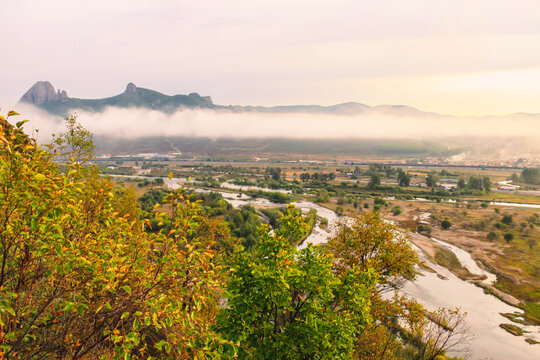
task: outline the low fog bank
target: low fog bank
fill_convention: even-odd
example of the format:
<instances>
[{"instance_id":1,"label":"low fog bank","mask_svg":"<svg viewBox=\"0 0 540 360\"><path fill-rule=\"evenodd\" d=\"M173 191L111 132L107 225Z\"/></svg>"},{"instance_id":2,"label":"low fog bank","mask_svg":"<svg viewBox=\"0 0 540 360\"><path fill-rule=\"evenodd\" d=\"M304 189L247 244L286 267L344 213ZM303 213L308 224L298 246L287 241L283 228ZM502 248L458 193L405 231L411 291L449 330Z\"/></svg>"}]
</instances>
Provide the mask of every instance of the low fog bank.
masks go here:
<instances>
[{"instance_id":1,"label":"low fog bank","mask_svg":"<svg viewBox=\"0 0 540 360\"><path fill-rule=\"evenodd\" d=\"M289 113L236 112L218 110L196 109L186 109L171 114L140 108L109 108L99 113L75 111L80 122L97 136L104 136L125 139L134 139L142 137L188 137L223 138L277 138L300 139L381 139L385 138L431 140L437 139L496 138L528 138L532 144L540 142L540 116L532 115L511 115L504 117L463 118L446 116L423 117L419 118L406 115L391 115L375 112L371 112L353 115L344 115ZM62 119L30 105L18 104L17 111L30 120L24 127L28 130L39 129L40 140L47 141L52 133L63 131Z\"/></svg>"}]
</instances>

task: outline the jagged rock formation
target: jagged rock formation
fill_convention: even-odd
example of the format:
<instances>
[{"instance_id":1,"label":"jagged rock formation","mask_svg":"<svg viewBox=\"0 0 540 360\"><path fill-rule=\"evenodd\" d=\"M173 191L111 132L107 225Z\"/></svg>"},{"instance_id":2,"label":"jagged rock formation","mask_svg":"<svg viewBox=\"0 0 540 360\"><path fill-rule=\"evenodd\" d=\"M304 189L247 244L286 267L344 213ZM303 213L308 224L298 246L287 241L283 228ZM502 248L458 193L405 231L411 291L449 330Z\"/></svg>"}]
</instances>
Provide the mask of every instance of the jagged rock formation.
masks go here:
<instances>
[{"instance_id":1,"label":"jagged rock formation","mask_svg":"<svg viewBox=\"0 0 540 360\"><path fill-rule=\"evenodd\" d=\"M68 99L67 91L63 90L58 90L57 93L52 85L49 81L38 81L21 97L20 102L30 103L35 105L39 105L53 101Z\"/></svg>"},{"instance_id":2,"label":"jagged rock formation","mask_svg":"<svg viewBox=\"0 0 540 360\"><path fill-rule=\"evenodd\" d=\"M58 89L57 94L57 96L58 100L67 99L68 99L68 96L66 90L62 90Z\"/></svg>"},{"instance_id":3,"label":"jagged rock formation","mask_svg":"<svg viewBox=\"0 0 540 360\"><path fill-rule=\"evenodd\" d=\"M194 93L190 93L188 96L193 98L201 100L209 104L213 104L213 102L210 96L201 96L197 93L195 91Z\"/></svg>"},{"instance_id":4,"label":"jagged rock formation","mask_svg":"<svg viewBox=\"0 0 540 360\"><path fill-rule=\"evenodd\" d=\"M221 106L214 105L210 96L201 96L197 93L192 93L188 95L176 95L170 96L148 89L138 87L132 82L128 83L123 93L111 97L99 99L87 99L69 98L66 91L56 91L50 82L46 81L38 82L24 94L20 101L21 102L33 104L53 114L61 116L67 116L77 110L96 112L102 111L107 107L132 108L130 107L152 109L170 113L176 111L181 108L216 108Z\"/></svg>"},{"instance_id":5,"label":"jagged rock formation","mask_svg":"<svg viewBox=\"0 0 540 360\"><path fill-rule=\"evenodd\" d=\"M127 84L126 89L124 93L135 93L137 90L137 88L135 84L131 82Z\"/></svg>"}]
</instances>

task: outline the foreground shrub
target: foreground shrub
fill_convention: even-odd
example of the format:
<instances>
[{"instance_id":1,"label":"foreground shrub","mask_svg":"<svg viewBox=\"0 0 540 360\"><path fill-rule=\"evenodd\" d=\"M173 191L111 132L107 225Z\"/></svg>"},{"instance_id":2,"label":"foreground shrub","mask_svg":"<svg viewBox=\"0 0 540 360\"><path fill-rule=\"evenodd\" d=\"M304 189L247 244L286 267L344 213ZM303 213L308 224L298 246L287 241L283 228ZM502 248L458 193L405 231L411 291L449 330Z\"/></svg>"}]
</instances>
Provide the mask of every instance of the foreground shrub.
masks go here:
<instances>
[{"instance_id":1,"label":"foreground shrub","mask_svg":"<svg viewBox=\"0 0 540 360\"><path fill-rule=\"evenodd\" d=\"M92 141L73 126L71 135L82 135L69 141L71 160L62 172L52 160L55 155L41 148L22 132L23 121L12 127L2 116L0 125L0 358L126 358L131 357L184 358L204 354L202 344L215 341L208 329L218 308L218 289L221 278L219 267L215 266L212 249L190 246L182 231L175 230L167 234L146 234L136 216L136 205L116 191L95 169L81 165L82 154L72 150L83 150ZM192 228L198 223L196 207L180 203L175 206L184 208L169 219L176 229ZM164 214L158 214L159 219L167 219Z\"/></svg>"}]
</instances>

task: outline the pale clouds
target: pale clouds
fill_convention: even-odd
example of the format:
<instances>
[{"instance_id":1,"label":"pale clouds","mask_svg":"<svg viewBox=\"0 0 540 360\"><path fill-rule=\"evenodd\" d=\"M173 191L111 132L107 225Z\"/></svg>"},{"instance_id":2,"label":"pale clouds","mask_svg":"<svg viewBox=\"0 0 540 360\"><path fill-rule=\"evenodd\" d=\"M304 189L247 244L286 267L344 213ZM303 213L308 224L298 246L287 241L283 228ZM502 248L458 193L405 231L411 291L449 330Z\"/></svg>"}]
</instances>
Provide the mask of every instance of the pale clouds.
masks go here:
<instances>
[{"instance_id":1,"label":"pale clouds","mask_svg":"<svg viewBox=\"0 0 540 360\"><path fill-rule=\"evenodd\" d=\"M347 101L357 101L375 105L385 103L407 104L426 110L458 114L499 114L522 111L539 112L540 83L533 78L519 75L526 71L538 72L540 66L540 3L536 1L457 0L451 1L415 0L331 1L250 1L246 0L212 1L110 1L56 0L46 1L4 0L0 5L0 13L4 14L0 42L3 52L0 74L0 96L13 102L37 80L49 80L75 97L106 97L120 92L128 81L169 94L197 91L212 96L217 103L267 105L309 103L329 104ZM502 77L515 76L513 80L496 81Z\"/></svg>"}]
</instances>

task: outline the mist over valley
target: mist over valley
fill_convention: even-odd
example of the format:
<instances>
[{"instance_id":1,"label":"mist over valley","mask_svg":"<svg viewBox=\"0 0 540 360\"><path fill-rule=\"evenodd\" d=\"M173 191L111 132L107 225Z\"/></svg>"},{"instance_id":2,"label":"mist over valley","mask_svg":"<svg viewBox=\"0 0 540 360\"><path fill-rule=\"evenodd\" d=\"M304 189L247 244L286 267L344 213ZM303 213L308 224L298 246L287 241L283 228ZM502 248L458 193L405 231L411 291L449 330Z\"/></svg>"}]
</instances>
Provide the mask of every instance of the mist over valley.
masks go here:
<instances>
[{"instance_id":1,"label":"mist over valley","mask_svg":"<svg viewBox=\"0 0 540 360\"><path fill-rule=\"evenodd\" d=\"M407 158L420 158L433 157L488 161L525 159L534 160L540 153L540 114L517 114L505 116L468 118L425 112L403 105L370 106L359 103L346 103L330 106L308 105L267 107L251 106L215 105L210 97L196 94L168 96L130 83L124 92L112 97L100 99L84 99L70 98L65 91L56 91L49 82L38 82L23 95L16 108L31 120L30 127L40 130L40 136L45 140L52 134L61 131L64 116L77 114L79 121L93 133L101 153L124 154L130 152L170 152L167 139L183 152L210 155L238 156L242 154L252 156L294 154L298 156L314 155L330 157Z\"/></svg>"}]
</instances>

